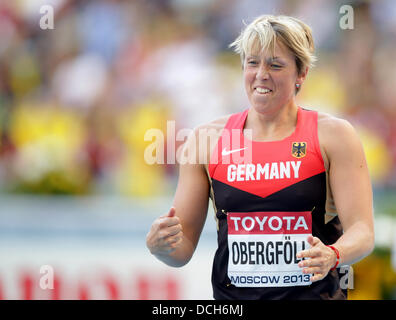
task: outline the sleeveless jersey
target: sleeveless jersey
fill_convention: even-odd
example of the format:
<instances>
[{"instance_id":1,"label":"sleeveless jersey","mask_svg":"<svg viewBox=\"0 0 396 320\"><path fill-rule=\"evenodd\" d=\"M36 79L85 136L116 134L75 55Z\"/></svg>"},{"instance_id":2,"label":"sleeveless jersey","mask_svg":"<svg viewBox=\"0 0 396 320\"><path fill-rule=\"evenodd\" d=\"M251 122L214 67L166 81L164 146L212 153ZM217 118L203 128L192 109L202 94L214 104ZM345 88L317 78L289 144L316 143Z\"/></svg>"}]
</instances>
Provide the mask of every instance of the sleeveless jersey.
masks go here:
<instances>
[{"instance_id":1,"label":"sleeveless jersey","mask_svg":"<svg viewBox=\"0 0 396 320\"><path fill-rule=\"evenodd\" d=\"M310 275L305 275L297 264L301 259L296 259L296 253L310 247L306 240L309 234L317 237L325 244L332 244L341 236L342 230L340 222L337 216L325 223L326 185L326 172L320 149L317 130L318 112L298 107L297 122L294 132L284 140L264 142L253 141L245 137L243 130L249 109L242 112L231 115L224 128L211 157L208 169L212 191L211 196L215 210L218 246L213 263L212 276L214 299L346 299L346 290L340 289L340 273L338 269L332 271L322 280L310 283Z\"/></svg>"}]
</instances>

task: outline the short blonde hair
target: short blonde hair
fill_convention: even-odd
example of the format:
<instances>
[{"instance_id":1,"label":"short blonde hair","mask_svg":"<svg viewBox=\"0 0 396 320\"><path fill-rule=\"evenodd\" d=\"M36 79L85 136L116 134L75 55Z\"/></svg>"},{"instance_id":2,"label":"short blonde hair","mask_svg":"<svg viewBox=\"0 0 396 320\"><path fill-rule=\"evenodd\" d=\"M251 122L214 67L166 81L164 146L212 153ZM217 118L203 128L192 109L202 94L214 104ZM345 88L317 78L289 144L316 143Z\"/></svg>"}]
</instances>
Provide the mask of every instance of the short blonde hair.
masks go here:
<instances>
[{"instance_id":1,"label":"short blonde hair","mask_svg":"<svg viewBox=\"0 0 396 320\"><path fill-rule=\"evenodd\" d=\"M270 50L273 56L275 49L275 44L278 39L281 42L294 54L296 62L297 70L299 74L307 67L313 67L316 60L314 53L314 45L311 28L303 22L298 19L288 16L261 15L243 29L241 33L235 41L229 45L234 48L235 52L240 55L243 67L246 55L259 47L262 51Z\"/></svg>"}]
</instances>

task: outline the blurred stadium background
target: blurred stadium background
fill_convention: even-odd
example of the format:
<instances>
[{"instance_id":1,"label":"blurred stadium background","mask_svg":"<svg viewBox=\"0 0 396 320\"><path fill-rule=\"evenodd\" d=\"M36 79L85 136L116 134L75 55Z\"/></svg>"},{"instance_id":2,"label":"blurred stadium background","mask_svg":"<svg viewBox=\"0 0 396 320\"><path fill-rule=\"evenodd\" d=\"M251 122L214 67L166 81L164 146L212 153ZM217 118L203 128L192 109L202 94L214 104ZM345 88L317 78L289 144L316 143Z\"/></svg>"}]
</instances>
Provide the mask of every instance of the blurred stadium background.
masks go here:
<instances>
[{"instance_id":1,"label":"blurred stadium background","mask_svg":"<svg viewBox=\"0 0 396 320\"><path fill-rule=\"evenodd\" d=\"M227 48L246 22L263 13L292 15L301 18L312 27L319 59L316 67L312 69L298 97L299 104L347 118L359 132L367 155L374 189L376 233L376 249L370 256L353 266L353 289L349 289L351 299L396 299L396 69L393 62L396 52L396 2L392 0L362 1L294 0L143 0L123 1L21 0L11 1L1 0L0 8L0 299L211 299L210 274L216 243L213 209L209 207L207 222L195 255L188 265L180 269L168 268L149 254L145 247L145 236L154 218L166 212L171 204L177 180L177 165L147 165L142 154L150 142L144 141L145 132L152 127L166 131L166 120L176 120L176 128L190 128L219 116L241 110L247 106L239 58ZM40 30L40 8L43 4L54 7L54 29ZM354 30L340 29L340 7L347 4L354 8ZM39 285L44 266L52 266L54 273L54 289L43 290Z\"/></svg>"}]
</instances>

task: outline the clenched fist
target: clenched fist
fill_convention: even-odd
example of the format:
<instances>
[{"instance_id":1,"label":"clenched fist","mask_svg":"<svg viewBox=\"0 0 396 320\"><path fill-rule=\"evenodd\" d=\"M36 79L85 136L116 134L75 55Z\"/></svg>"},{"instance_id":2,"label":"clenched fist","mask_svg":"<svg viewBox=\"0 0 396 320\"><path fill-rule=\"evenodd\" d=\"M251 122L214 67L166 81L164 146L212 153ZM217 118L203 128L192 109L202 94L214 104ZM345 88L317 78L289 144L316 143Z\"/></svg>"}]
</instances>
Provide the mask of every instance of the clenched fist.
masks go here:
<instances>
[{"instance_id":1,"label":"clenched fist","mask_svg":"<svg viewBox=\"0 0 396 320\"><path fill-rule=\"evenodd\" d=\"M146 237L146 244L151 253L155 255L168 255L175 250L177 246L181 243L183 234L182 229L179 218L175 216L176 211L174 207L172 207L167 214L160 217L155 220L152 225L151 228Z\"/></svg>"}]
</instances>

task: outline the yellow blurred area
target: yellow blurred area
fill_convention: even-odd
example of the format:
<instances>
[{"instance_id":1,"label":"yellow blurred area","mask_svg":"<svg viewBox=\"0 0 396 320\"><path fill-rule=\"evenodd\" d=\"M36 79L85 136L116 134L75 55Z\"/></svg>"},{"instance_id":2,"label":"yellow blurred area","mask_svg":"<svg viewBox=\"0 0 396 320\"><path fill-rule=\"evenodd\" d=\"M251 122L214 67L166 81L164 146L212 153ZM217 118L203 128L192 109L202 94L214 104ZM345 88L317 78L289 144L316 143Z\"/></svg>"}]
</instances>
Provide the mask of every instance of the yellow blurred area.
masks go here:
<instances>
[{"instance_id":1,"label":"yellow blurred area","mask_svg":"<svg viewBox=\"0 0 396 320\"><path fill-rule=\"evenodd\" d=\"M117 188L122 195L131 196L143 197L147 198L153 196L163 195L167 187L163 166L159 165L148 165L144 160L141 154L136 154L132 151L126 154L123 159L117 174L116 181L117 179Z\"/></svg>"},{"instance_id":2,"label":"yellow blurred area","mask_svg":"<svg viewBox=\"0 0 396 320\"><path fill-rule=\"evenodd\" d=\"M148 144L144 140L144 136L147 130L157 128L166 134L166 120L170 118L171 108L163 100L157 99L150 99L139 104L133 105L129 108L125 109L119 116L117 121L119 133L127 148L135 149L136 148L140 151L144 150Z\"/></svg>"},{"instance_id":3,"label":"yellow blurred area","mask_svg":"<svg viewBox=\"0 0 396 320\"><path fill-rule=\"evenodd\" d=\"M365 127L360 126L356 126L356 130L362 142L366 157L370 173L371 178L374 183L380 183L391 171L392 167L392 163L391 154L389 149L387 145L381 137L375 132Z\"/></svg>"},{"instance_id":4,"label":"yellow blurred area","mask_svg":"<svg viewBox=\"0 0 396 320\"><path fill-rule=\"evenodd\" d=\"M386 298L391 298L394 293L392 291L396 284L396 273L390 262L390 254L381 255L372 254L354 265L353 266L353 289L348 289L348 300L380 300Z\"/></svg>"},{"instance_id":5,"label":"yellow blurred area","mask_svg":"<svg viewBox=\"0 0 396 320\"><path fill-rule=\"evenodd\" d=\"M382 268L382 260L375 257L369 256L357 264L353 265L354 279L354 288L348 290L348 300L376 300L381 299L381 289L380 284Z\"/></svg>"},{"instance_id":6,"label":"yellow blurred area","mask_svg":"<svg viewBox=\"0 0 396 320\"><path fill-rule=\"evenodd\" d=\"M24 187L32 191L41 188L43 184L48 186L44 190L54 187L59 191L73 190L73 192L84 192L89 174L89 170L84 158L80 154L85 142L86 131L82 117L71 110L52 105L32 105L24 104L17 107L11 116L9 131L10 139L18 149L13 166L16 173L24 183Z\"/></svg>"},{"instance_id":7,"label":"yellow blurred area","mask_svg":"<svg viewBox=\"0 0 396 320\"><path fill-rule=\"evenodd\" d=\"M68 150L74 150L81 146L85 138L85 127L80 115L69 109L59 107L52 105L37 105L25 104L15 108L10 123L10 137L14 143L18 148L45 139L50 139L54 141L54 147L65 148Z\"/></svg>"},{"instance_id":8,"label":"yellow blurred area","mask_svg":"<svg viewBox=\"0 0 396 320\"><path fill-rule=\"evenodd\" d=\"M163 134L165 143L166 139L167 118L169 120L171 109L165 104L163 100L155 99L151 99L127 109L118 116L118 128L120 136L125 145L126 152L117 175L117 185L123 195L146 197L164 194L167 187L167 182L165 178L165 170L164 165L158 164L148 165L144 158L144 151L151 142L145 141L144 137L147 131L151 129L159 129Z\"/></svg>"},{"instance_id":9,"label":"yellow blurred area","mask_svg":"<svg viewBox=\"0 0 396 320\"><path fill-rule=\"evenodd\" d=\"M338 112L344 111L346 99L345 98L345 90L337 74L336 70L329 65L328 66L323 64L320 68L314 68L309 71L302 90L297 97L298 101L301 101L303 105L306 105L316 110L322 110L326 112Z\"/></svg>"}]
</instances>

